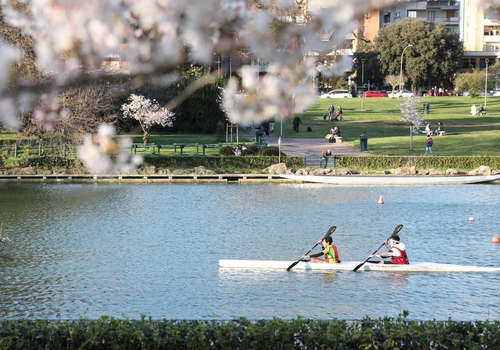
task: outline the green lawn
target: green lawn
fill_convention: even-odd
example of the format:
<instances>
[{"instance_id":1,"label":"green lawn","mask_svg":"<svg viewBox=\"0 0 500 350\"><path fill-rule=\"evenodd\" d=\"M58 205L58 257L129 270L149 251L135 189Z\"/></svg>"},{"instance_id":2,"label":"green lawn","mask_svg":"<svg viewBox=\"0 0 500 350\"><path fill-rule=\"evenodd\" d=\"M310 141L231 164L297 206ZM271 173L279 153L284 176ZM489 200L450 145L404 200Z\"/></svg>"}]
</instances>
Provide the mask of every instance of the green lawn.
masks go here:
<instances>
[{"instance_id":1,"label":"green lawn","mask_svg":"<svg viewBox=\"0 0 500 350\"><path fill-rule=\"evenodd\" d=\"M401 98L385 98L367 99L354 98L350 99L317 99L316 104L300 116L303 123L298 134L292 131L292 118L283 119L283 138L324 138L332 126L339 125L344 141L359 149L359 135L364 134L368 136L368 152L378 155L423 155L425 148L425 133L413 136L413 150L410 151L409 127L400 122L401 115L396 106L403 102ZM423 114L423 103L429 103L429 114L422 115L425 121L430 121L434 129L440 120L443 124L447 134L442 137L435 136L433 150L436 155L447 156L451 155L455 156L490 155L500 156L500 97L487 97L487 116L470 116L470 108L472 104L484 104L484 97L422 97L419 112ZM217 143L214 135L186 134L158 134L152 133L150 142L157 144L189 143L210 144ZM342 105L345 122L334 122L322 120L330 104ZM16 139L18 134L4 131L0 135L0 141ZM142 143L142 134L132 134L133 142ZM277 119L275 127L277 136L281 130L281 120ZM218 149L207 149L208 154L218 153ZM240 137L240 143L250 141ZM305 132L308 126L312 128L312 132ZM233 135L233 142L236 142L236 135Z\"/></svg>"},{"instance_id":2,"label":"green lawn","mask_svg":"<svg viewBox=\"0 0 500 350\"><path fill-rule=\"evenodd\" d=\"M401 116L396 106L403 102L401 98L388 98L366 99L362 110L363 101L359 98L352 99L318 99L315 106L300 115L303 125L298 133L293 132L291 125L291 120L284 120L283 131L284 137L301 137L305 138L316 137L321 138L325 136L333 125L339 126L344 140L354 147L359 147L359 136L364 133L368 138L368 149L372 154L383 155L421 155L425 149L425 133L413 136L413 151L410 151L410 136L409 127L400 122ZM433 149L436 155L500 155L500 97L487 97L487 116L471 116L470 111L471 104L484 104L484 97L421 97L420 111L425 122L430 121L433 128L437 127L438 120L443 123L446 135L442 137L435 136ZM342 106L345 121L341 122L323 121L323 115L331 104ZM423 103L429 103L429 114L423 114ZM311 127L312 132L306 133L307 126Z\"/></svg>"}]
</instances>

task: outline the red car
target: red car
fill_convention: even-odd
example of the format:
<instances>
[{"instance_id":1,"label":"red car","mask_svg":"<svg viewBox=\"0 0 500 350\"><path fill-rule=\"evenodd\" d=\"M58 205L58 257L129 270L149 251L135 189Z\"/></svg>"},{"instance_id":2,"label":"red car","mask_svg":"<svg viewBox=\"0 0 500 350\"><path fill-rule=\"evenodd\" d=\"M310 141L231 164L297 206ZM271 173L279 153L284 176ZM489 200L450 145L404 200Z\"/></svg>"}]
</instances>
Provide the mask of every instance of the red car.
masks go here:
<instances>
[{"instance_id":1,"label":"red car","mask_svg":"<svg viewBox=\"0 0 500 350\"><path fill-rule=\"evenodd\" d=\"M371 90L364 92L363 97L368 98L373 98L388 97L388 96L387 92L383 91L374 90Z\"/></svg>"}]
</instances>

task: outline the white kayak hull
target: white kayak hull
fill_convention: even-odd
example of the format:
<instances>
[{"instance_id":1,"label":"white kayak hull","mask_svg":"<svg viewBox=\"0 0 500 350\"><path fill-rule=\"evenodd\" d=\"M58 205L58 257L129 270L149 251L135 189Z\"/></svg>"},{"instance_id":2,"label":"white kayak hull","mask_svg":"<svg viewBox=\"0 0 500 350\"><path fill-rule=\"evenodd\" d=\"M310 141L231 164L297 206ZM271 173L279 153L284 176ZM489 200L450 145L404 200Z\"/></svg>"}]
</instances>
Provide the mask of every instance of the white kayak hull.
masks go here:
<instances>
[{"instance_id":1,"label":"white kayak hull","mask_svg":"<svg viewBox=\"0 0 500 350\"><path fill-rule=\"evenodd\" d=\"M323 183L343 185L416 185L447 184L451 185L464 184L485 183L500 180L500 175L477 175L473 176L469 175L437 176L398 176L388 175L372 176L358 175L348 176L326 175L303 175L281 174L280 177L296 181L319 183Z\"/></svg>"},{"instance_id":2,"label":"white kayak hull","mask_svg":"<svg viewBox=\"0 0 500 350\"><path fill-rule=\"evenodd\" d=\"M407 265L375 264L369 263L365 263L358 271L409 272L500 272L500 268L492 267L485 267L435 263L427 262L417 262ZM286 270L294 261L251 260L231 260L223 259L219 261L219 266L223 268L263 269L279 269ZM352 271L362 261L347 261L337 264L317 263L301 262L292 268L295 270L318 270L341 271Z\"/></svg>"}]
</instances>

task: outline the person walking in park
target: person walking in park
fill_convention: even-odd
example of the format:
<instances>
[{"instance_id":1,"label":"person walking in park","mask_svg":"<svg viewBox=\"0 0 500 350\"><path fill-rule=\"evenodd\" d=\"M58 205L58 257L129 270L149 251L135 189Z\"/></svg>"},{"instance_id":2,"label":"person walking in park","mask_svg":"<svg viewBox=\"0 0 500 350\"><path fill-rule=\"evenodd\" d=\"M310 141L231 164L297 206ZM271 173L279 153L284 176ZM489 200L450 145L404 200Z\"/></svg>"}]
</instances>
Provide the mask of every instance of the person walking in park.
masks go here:
<instances>
[{"instance_id":1,"label":"person walking in park","mask_svg":"<svg viewBox=\"0 0 500 350\"><path fill-rule=\"evenodd\" d=\"M299 130L299 125L303 123L301 121L300 119L297 114L296 114L293 120L293 130L296 132L300 131Z\"/></svg>"},{"instance_id":2,"label":"person walking in park","mask_svg":"<svg viewBox=\"0 0 500 350\"><path fill-rule=\"evenodd\" d=\"M432 148L433 144L433 140L431 134L432 133L428 133L427 135L426 144L426 148L424 156L426 156L429 151L431 155L433 155L433 151Z\"/></svg>"}]
</instances>

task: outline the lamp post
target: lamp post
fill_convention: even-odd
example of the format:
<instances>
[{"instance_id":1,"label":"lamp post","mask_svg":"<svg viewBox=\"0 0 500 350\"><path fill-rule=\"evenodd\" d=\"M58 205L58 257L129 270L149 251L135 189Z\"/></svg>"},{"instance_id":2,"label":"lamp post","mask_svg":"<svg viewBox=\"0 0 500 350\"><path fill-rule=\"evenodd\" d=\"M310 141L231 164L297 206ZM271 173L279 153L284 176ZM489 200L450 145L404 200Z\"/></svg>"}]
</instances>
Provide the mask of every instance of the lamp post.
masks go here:
<instances>
[{"instance_id":1,"label":"lamp post","mask_svg":"<svg viewBox=\"0 0 500 350\"><path fill-rule=\"evenodd\" d=\"M489 60L487 57L485 60L486 67L485 80L484 103L484 110L486 110L487 94L487 89L488 71L488 64Z\"/></svg>"},{"instance_id":2,"label":"lamp post","mask_svg":"<svg viewBox=\"0 0 500 350\"><path fill-rule=\"evenodd\" d=\"M362 86L363 90L362 99L362 110L364 110L364 65L365 59L360 60L362 61Z\"/></svg>"},{"instance_id":3,"label":"lamp post","mask_svg":"<svg viewBox=\"0 0 500 350\"><path fill-rule=\"evenodd\" d=\"M400 90L404 89L403 88L402 74L403 68L403 63L404 53L406 49L413 46L414 45L410 44L404 48L401 55L401 59L400 74Z\"/></svg>"}]
</instances>

